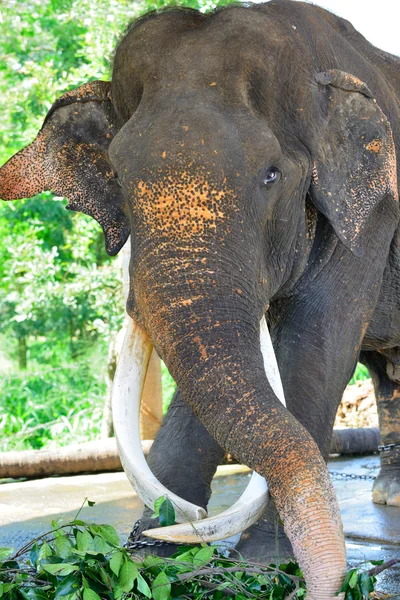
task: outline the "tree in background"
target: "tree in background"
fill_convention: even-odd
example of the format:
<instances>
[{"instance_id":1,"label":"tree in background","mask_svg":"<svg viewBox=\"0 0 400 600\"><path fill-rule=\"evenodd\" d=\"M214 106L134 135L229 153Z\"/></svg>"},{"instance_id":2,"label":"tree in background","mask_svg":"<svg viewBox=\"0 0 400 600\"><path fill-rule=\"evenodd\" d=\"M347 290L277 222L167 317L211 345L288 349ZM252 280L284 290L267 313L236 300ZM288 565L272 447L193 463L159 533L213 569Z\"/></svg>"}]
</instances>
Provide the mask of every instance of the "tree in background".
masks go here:
<instances>
[{"instance_id":1,"label":"tree in background","mask_svg":"<svg viewBox=\"0 0 400 600\"><path fill-rule=\"evenodd\" d=\"M99 225L87 216L65 211L66 200L44 193L32 199L0 204L0 449L41 447L54 440L62 444L93 438L99 432L108 343L120 326L123 316L123 302L118 270L114 261L105 254L103 235ZM0 165L33 139L53 101L64 92L89 80L110 78L113 51L128 24L142 13L164 7L166 3L160 0L2 0L0 11ZM206 11L231 0L184 0L172 3ZM11 360L12 369L6 370L4 364Z\"/></svg>"}]
</instances>

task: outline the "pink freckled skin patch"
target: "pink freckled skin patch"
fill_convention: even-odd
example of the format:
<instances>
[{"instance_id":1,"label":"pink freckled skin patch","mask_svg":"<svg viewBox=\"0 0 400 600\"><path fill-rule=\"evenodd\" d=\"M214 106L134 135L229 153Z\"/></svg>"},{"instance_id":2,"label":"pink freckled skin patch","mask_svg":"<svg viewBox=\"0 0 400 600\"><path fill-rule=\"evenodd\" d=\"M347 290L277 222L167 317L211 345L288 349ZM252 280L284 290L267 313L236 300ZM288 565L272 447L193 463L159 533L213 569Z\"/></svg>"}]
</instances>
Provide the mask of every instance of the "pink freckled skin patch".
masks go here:
<instances>
[{"instance_id":1,"label":"pink freckled skin patch","mask_svg":"<svg viewBox=\"0 0 400 600\"><path fill-rule=\"evenodd\" d=\"M135 196L139 209L141 220L149 230L155 232L160 231L177 236L182 240L188 240L195 236L200 236L208 231L215 230L218 224L224 223L226 207L233 207L234 194L225 185L225 189L214 189L203 175L199 174L190 175L184 170L181 174L169 172L150 183L140 180L136 184Z\"/></svg>"}]
</instances>

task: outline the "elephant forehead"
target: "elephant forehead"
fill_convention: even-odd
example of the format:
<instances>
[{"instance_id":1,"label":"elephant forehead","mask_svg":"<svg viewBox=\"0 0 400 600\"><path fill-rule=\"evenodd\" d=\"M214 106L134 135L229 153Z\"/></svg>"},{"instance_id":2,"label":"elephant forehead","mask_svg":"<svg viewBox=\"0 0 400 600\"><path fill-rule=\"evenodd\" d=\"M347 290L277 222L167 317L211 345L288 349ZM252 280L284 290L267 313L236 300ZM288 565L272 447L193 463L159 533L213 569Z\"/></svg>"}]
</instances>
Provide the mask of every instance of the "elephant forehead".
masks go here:
<instances>
[{"instance_id":1,"label":"elephant forehead","mask_svg":"<svg viewBox=\"0 0 400 600\"><path fill-rule=\"evenodd\" d=\"M178 234L183 239L215 231L231 214L237 210L236 195L228 186L225 181L217 187L212 185L205 175L201 174L192 175L184 171L178 175L169 174L159 178L154 182L139 180L136 185L136 202L141 221L146 227L154 231Z\"/></svg>"}]
</instances>

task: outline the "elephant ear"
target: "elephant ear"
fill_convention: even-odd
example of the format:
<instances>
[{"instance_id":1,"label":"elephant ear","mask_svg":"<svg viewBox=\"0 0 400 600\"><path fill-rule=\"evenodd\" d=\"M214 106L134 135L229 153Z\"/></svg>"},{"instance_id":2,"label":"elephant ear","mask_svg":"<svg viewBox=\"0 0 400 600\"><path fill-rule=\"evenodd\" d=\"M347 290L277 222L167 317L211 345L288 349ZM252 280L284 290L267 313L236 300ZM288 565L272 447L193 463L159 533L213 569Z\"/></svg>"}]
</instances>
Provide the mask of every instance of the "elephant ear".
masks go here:
<instances>
[{"instance_id":1,"label":"elephant ear","mask_svg":"<svg viewBox=\"0 0 400 600\"><path fill-rule=\"evenodd\" d=\"M116 255L130 234L129 221L124 211L124 202L121 189L108 157L108 148L117 131L114 121L114 114L110 96L111 82L95 81L83 85L62 95L52 106L46 117L42 127L34 141L11 158L0 170L0 199L9 200L31 197L43 191L49 190L68 199L68 209L82 212L96 219L104 231L107 254Z\"/></svg>"},{"instance_id":2,"label":"elephant ear","mask_svg":"<svg viewBox=\"0 0 400 600\"><path fill-rule=\"evenodd\" d=\"M389 197L398 202L395 149L390 124L373 97L366 84L350 74L334 69L329 71L317 74L316 80L319 85L319 101L324 117L324 124L319 132L319 140L313 167L310 191L314 203L318 210L327 217L340 240L357 256L362 255L362 233L373 210L385 198Z\"/></svg>"}]
</instances>

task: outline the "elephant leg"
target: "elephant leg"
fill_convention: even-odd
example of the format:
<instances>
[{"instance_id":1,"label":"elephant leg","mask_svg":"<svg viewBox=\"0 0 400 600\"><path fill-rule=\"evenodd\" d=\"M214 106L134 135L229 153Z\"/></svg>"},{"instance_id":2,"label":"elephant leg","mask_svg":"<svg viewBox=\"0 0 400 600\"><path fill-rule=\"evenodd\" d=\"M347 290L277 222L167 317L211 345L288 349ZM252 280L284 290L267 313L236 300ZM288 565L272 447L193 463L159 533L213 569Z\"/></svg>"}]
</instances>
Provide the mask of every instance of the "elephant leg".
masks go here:
<instances>
[{"instance_id":1,"label":"elephant leg","mask_svg":"<svg viewBox=\"0 0 400 600\"><path fill-rule=\"evenodd\" d=\"M398 379L397 364L399 356L399 347L393 350L380 352L374 351L366 351L361 353L360 360L368 368L374 383L377 405L381 440L381 444L389 447L380 454L381 468L373 487L373 502L380 504L385 504L393 506L400 506L400 383Z\"/></svg>"},{"instance_id":2,"label":"elephant leg","mask_svg":"<svg viewBox=\"0 0 400 600\"><path fill-rule=\"evenodd\" d=\"M162 425L151 448L148 458L148 464L158 480L174 493L191 502L206 509L211 495L211 482L217 468L225 456L225 452L210 435L189 407L183 400L178 390L174 396ZM143 530L154 528L159 526L158 520L151 517L153 511L146 507L135 531L134 540L150 541L140 535ZM170 555L177 550L175 544L165 544L161 546L148 547L150 551L166 557Z\"/></svg>"}]
</instances>

